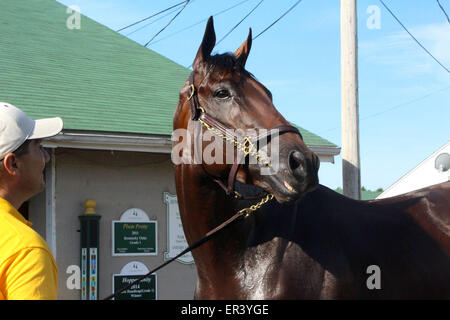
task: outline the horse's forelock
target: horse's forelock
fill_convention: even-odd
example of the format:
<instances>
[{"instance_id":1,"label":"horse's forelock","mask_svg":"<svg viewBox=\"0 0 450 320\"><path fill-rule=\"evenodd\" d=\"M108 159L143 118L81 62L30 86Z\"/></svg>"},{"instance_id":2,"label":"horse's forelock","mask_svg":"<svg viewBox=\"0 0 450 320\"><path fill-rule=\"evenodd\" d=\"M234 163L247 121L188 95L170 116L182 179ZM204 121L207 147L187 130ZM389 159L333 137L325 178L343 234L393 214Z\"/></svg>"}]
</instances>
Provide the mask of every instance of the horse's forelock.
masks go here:
<instances>
[{"instance_id":1,"label":"horse's forelock","mask_svg":"<svg viewBox=\"0 0 450 320\"><path fill-rule=\"evenodd\" d=\"M238 59L235 57L233 53L227 52L229 53L217 54L213 55L209 57L208 62L209 65L213 67L217 67L222 68L231 72L236 71L243 75L247 77L254 78L254 76L238 63Z\"/></svg>"}]
</instances>

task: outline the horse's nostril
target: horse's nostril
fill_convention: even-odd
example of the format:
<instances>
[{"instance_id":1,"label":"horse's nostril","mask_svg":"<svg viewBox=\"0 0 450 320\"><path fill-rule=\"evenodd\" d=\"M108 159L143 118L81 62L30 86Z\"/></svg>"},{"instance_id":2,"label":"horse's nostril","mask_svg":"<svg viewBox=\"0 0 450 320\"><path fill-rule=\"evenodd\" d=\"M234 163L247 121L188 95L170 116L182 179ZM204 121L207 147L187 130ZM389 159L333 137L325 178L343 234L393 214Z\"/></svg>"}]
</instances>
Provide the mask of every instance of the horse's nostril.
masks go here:
<instances>
[{"instance_id":1,"label":"horse's nostril","mask_svg":"<svg viewBox=\"0 0 450 320\"><path fill-rule=\"evenodd\" d=\"M289 166L292 172L295 173L299 171L302 171L304 158L301 152L299 151L293 151L289 156Z\"/></svg>"}]
</instances>

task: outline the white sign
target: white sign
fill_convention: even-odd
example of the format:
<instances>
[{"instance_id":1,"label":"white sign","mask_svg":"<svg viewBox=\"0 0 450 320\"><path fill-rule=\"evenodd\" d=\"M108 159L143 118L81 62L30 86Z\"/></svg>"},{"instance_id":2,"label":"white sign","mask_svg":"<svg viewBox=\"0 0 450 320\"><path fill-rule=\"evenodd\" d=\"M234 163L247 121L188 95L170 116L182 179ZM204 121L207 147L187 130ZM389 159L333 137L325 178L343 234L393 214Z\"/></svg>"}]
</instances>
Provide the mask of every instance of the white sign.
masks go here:
<instances>
[{"instance_id":1,"label":"white sign","mask_svg":"<svg viewBox=\"0 0 450 320\"><path fill-rule=\"evenodd\" d=\"M146 265L138 261L133 261L128 263L121 269L120 274L121 275L143 275L148 274L149 270L146 266Z\"/></svg>"},{"instance_id":2,"label":"white sign","mask_svg":"<svg viewBox=\"0 0 450 320\"><path fill-rule=\"evenodd\" d=\"M167 219L168 231L167 233L168 237L167 241L168 245L168 252L165 252L164 257L165 260L168 260L174 257L188 247L188 244L185 237L183 229L176 195L172 195L166 192L163 193L164 202L167 206ZM175 260L185 264L190 264L194 263L193 255L189 252Z\"/></svg>"},{"instance_id":3,"label":"white sign","mask_svg":"<svg viewBox=\"0 0 450 320\"><path fill-rule=\"evenodd\" d=\"M150 221L150 220L147 214L142 209L136 208L132 208L127 210L121 215L120 221L133 222L146 222Z\"/></svg>"}]
</instances>

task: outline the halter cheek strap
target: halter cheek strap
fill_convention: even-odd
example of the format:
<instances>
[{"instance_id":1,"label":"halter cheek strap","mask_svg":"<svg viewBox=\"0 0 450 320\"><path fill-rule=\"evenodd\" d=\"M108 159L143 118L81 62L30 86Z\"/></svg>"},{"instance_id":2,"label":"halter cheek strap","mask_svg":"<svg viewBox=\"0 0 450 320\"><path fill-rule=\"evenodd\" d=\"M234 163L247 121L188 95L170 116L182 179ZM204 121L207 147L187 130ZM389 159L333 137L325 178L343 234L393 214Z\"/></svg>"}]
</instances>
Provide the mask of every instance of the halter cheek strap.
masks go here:
<instances>
[{"instance_id":1,"label":"halter cheek strap","mask_svg":"<svg viewBox=\"0 0 450 320\"><path fill-rule=\"evenodd\" d=\"M188 90L188 100L190 101L191 113L191 119L195 121L199 118L201 112L201 108L198 101L198 97L196 89L194 85L194 72L191 72L190 76L189 77L189 85L190 83Z\"/></svg>"}]
</instances>

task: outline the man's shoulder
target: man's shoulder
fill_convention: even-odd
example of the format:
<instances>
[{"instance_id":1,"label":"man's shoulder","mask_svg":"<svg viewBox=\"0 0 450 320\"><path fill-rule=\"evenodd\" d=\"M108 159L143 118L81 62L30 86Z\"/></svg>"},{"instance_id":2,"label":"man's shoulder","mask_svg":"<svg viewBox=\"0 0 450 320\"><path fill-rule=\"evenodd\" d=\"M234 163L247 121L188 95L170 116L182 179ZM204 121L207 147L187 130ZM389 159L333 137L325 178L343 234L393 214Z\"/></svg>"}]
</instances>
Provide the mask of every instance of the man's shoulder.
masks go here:
<instances>
[{"instance_id":1,"label":"man's shoulder","mask_svg":"<svg viewBox=\"0 0 450 320\"><path fill-rule=\"evenodd\" d=\"M25 224L15 219L10 219L4 216L0 224L0 261L7 258L15 253L27 248L39 248L49 252L47 244L37 232Z\"/></svg>"}]
</instances>

